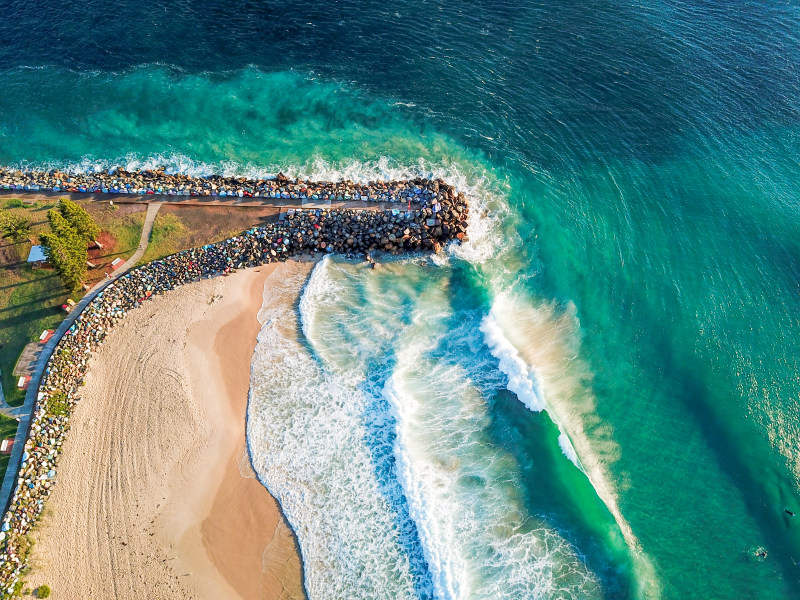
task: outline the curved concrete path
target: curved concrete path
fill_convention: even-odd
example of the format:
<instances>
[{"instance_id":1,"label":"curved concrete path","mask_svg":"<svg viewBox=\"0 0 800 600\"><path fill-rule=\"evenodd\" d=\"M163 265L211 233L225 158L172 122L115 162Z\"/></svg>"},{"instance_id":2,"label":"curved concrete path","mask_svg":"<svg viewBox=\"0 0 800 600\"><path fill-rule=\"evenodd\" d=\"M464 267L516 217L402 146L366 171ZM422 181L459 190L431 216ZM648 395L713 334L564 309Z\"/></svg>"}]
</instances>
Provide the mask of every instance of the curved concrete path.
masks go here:
<instances>
[{"instance_id":1,"label":"curved concrete path","mask_svg":"<svg viewBox=\"0 0 800 600\"><path fill-rule=\"evenodd\" d=\"M42 350L31 377L23 405L19 407L9 407L4 400L0 412L19 421L15 441L0 491L0 502L3 507L3 515L8 509L8 505L16 485L17 476L25 443L28 435L39 386L44 369L57 343L95 296L113 281L135 266L144 254L148 246L156 214L163 203L149 203L140 238L140 243L135 253L110 277L99 282L86 293L64 320Z\"/></svg>"}]
</instances>

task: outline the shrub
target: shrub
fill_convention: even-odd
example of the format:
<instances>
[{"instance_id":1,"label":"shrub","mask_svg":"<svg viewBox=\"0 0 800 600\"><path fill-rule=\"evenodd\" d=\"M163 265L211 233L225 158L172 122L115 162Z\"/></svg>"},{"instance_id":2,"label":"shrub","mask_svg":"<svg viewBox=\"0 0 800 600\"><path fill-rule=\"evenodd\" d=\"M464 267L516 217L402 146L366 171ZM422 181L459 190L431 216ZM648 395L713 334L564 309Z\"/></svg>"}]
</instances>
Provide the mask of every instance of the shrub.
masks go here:
<instances>
[{"instance_id":1,"label":"shrub","mask_svg":"<svg viewBox=\"0 0 800 600\"><path fill-rule=\"evenodd\" d=\"M55 416L64 416L68 414L69 409L67 401L67 397L65 393L61 391L55 391L50 397L47 402L47 412Z\"/></svg>"},{"instance_id":2,"label":"shrub","mask_svg":"<svg viewBox=\"0 0 800 600\"><path fill-rule=\"evenodd\" d=\"M16 208L20 208L24 206L24 204L22 200L18 198L13 198L7 200L5 204L5 208L9 209Z\"/></svg>"},{"instance_id":3,"label":"shrub","mask_svg":"<svg viewBox=\"0 0 800 600\"><path fill-rule=\"evenodd\" d=\"M48 585L42 585L37 588L36 593L36 597L39 598L46 598L50 596L51 591Z\"/></svg>"},{"instance_id":4,"label":"shrub","mask_svg":"<svg viewBox=\"0 0 800 600\"><path fill-rule=\"evenodd\" d=\"M20 215L12 215L3 215L0 221L0 226L3 238L10 238L15 244L25 239L31 233L31 219Z\"/></svg>"},{"instance_id":5,"label":"shrub","mask_svg":"<svg viewBox=\"0 0 800 600\"><path fill-rule=\"evenodd\" d=\"M48 213L48 219L52 233L40 235L48 261L54 268L60 276L65 286L72 291L80 290L87 268L88 253L86 242L71 223L59 212L51 209Z\"/></svg>"}]
</instances>

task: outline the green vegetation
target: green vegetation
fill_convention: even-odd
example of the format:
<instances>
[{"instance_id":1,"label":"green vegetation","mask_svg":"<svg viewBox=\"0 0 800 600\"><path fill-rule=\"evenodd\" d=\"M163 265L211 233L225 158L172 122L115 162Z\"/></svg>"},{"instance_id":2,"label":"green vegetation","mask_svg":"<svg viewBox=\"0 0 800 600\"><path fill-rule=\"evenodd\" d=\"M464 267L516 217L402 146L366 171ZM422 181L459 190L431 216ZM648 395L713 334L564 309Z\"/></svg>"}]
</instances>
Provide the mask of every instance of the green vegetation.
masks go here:
<instances>
[{"instance_id":1,"label":"green vegetation","mask_svg":"<svg viewBox=\"0 0 800 600\"><path fill-rule=\"evenodd\" d=\"M24 392L16 388L16 379L12 373L22 350L29 341L36 340L44 329L55 329L63 319L64 314L60 307L66 301L67 293L60 280L52 271L44 269L35 269L23 262L12 269L8 268L0 270L0 367L6 401L13 406L21 405L24 399Z\"/></svg>"},{"instance_id":2,"label":"green vegetation","mask_svg":"<svg viewBox=\"0 0 800 600\"><path fill-rule=\"evenodd\" d=\"M18 243L26 239L31 232L31 219L21 215L11 214L5 213L0 220L0 228L3 232L2 237L7 239L11 239L13 243Z\"/></svg>"},{"instance_id":3,"label":"green vegetation","mask_svg":"<svg viewBox=\"0 0 800 600\"><path fill-rule=\"evenodd\" d=\"M264 223L269 219L277 216L277 210L270 209L222 207L172 206L165 204L156 216L149 245L144 255L138 264L143 264L188 249L223 240L256 226Z\"/></svg>"},{"instance_id":4,"label":"green vegetation","mask_svg":"<svg viewBox=\"0 0 800 600\"><path fill-rule=\"evenodd\" d=\"M72 238L77 242L82 240L75 229L70 222L66 220L58 210L52 209L47 212L47 217L50 227L51 233L60 238L65 239Z\"/></svg>"},{"instance_id":5,"label":"green vegetation","mask_svg":"<svg viewBox=\"0 0 800 600\"><path fill-rule=\"evenodd\" d=\"M25 262L31 247L29 241L13 245L4 239L0 241L0 369L4 393L8 403L13 406L20 406L24 399L24 392L17 389L13 370L24 346L30 341L36 340L44 329L55 329L65 316L61 308L68 296L68 291L54 271L46 268L36 268ZM133 212L129 209L115 210L105 203L88 202L84 205L96 223L109 235L104 236L106 261L116 256L127 257L136 249L144 217L144 210L137 207ZM44 218L49 210L58 207L53 201L32 206L13 199L3 202L2 216L11 215L31 219L31 236L35 241L50 230L48 221ZM10 430L12 435L17 422L0 417L0 431ZM8 458L0 456L0 477ZM103 277L103 269L91 274L96 280Z\"/></svg>"},{"instance_id":6,"label":"green vegetation","mask_svg":"<svg viewBox=\"0 0 800 600\"><path fill-rule=\"evenodd\" d=\"M2 596L3 600L19 598L23 592L24 581L18 581L10 591L5 591Z\"/></svg>"},{"instance_id":7,"label":"green vegetation","mask_svg":"<svg viewBox=\"0 0 800 600\"><path fill-rule=\"evenodd\" d=\"M88 212L71 200L63 198L58 202L58 210L52 209L48 211L48 221L50 225L51 233L47 234L42 234L41 239L49 262L55 269L68 289L74 292L79 291L83 285L87 270L88 253L87 244L92 241L100 235L100 228L91 217Z\"/></svg>"},{"instance_id":8,"label":"green vegetation","mask_svg":"<svg viewBox=\"0 0 800 600\"><path fill-rule=\"evenodd\" d=\"M13 438L16 434L17 426L18 424L16 420L4 416L0 416L0 440L9 438ZM7 466L10 458L10 454L0 454L0 475L4 475Z\"/></svg>"},{"instance_id":9,"label":"green vegetation","mask_svg":"<svg viewBox=\"0 0 800 600\"><path fill-rule=\"evenodd\" d=\"M26 565L34 544L34 540L28 535L23 535L19 537L19 544L17 550L17 556L22 563ZM28 589L25 586L27 582L21 579L16 582L12 588L0 591L2 600L8 600L17 599L21 597L23 593L27 593ZM34 591L37 598L45 598L49 596L51 591L49 586L44 585ZM30 571L29 567L24 567L21 572L23 576ZM40 589L45 588L44 596L40 595Z\"/></svg>"},{"instance_id":10,"label":"green vegetation","mask_svg":"<svg viewBox=\"0 0 800 600\"><path fill-rule=\"evenodd\" d=\"M112 210L108 210L104 208L102 215L103 219L98 218L98 222L101 226L103 231L108 233L115 241L115 245L113 249L107 249L110 251L109 255L119 256L123 258L127 258L134 253L138 246L145 215L144 211L134 213L119 215Z\"/></svg>"},{"instance_id":11,"label":"green vegetation","mask_svg":"<svg viewBox=\"0 0 800 600\"><path fill-rule=\"evenodd\" d=\"M67 288L74 292L81 289L87 270L88 253L86 243L64 217L57 210L49 210L48 219L52 233L41 234L41 239L48 262L56 271Z\"/></svg>"},{"instance_id":12,"label":"green vegetation","mask_svg":"<svg viewBox=\"0 0 800 600\"><path fill-rule=\"evenodd\" d=\"M80 238L87 244L96 240L99 236L101 232L100 228L88 212L76 203L66 198L61 198L58 204L58 211L77 233Z\"/></svg>"},{"instance_id":13,"label":"green vegetation","mask_svg":"<svg viewBox=\"0 0 800 600\"><path fill-rule=\"evenodd\" d=\"M47 412L55 416L65 416L69 414L69 409L66 394L60 390L52 394L47 403Z\"/></svg>"},{"instance_id":14,"label":"green vegetation","mask_svg":"<svg viewBox=\"0 0 800 600\"><path fill-rule=\"evenodd\" d=\"M37 588L36 593L36 597L39 598L46 598L50 596L51 591L48 585L42 585Z\"/></svg>"},{"instance_id":15,"label":"green vegetation","mask_svg":"<svg viewBox=\"0 0 800 600\"><path fill-rule=\"evenodd\" d=\"M179 241L185 236L187 230L185 225L175 214L163 213L159 212L154 222L150 240L148 247L143 256L137 264L144 264L175 253L183 249Z\"/></svg>"},{"instance_id":16,"label":"green vegetation","mask_svg":"<svg viewBox=\"0 0 800 600\"><path fill-rule=\"evenodd\" d=\"M19 208L25 206L22 200L18 198L14 198L5 200L5 209Z\"/></svg>"}]
</instances>

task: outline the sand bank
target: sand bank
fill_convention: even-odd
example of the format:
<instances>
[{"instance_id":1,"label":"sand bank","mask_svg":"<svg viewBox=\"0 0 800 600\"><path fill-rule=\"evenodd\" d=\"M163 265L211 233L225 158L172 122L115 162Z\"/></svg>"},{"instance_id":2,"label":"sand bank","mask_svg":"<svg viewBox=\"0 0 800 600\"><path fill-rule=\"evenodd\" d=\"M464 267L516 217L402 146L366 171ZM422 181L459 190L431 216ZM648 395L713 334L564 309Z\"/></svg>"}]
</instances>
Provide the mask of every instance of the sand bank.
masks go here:
<instances>
[{"instance_id":1,"label":"sand bank","mask_svg":"<svg viewBox=\"0 0 800 600\"><path fill-rule=\"evenodd\" d=\"M152 300L130 314L109 336L92 361L80 404L75 410L59 468L57 485L47 505L44 518L36 533L29 587L47 583L57 598L302 598L301 568L296 544L275 502L251 472L245 446L245 415L251 357L259 327L256 315L261 305L264 282L287 266L269 265L184 286Z\"/></svg>"}]
</instances>

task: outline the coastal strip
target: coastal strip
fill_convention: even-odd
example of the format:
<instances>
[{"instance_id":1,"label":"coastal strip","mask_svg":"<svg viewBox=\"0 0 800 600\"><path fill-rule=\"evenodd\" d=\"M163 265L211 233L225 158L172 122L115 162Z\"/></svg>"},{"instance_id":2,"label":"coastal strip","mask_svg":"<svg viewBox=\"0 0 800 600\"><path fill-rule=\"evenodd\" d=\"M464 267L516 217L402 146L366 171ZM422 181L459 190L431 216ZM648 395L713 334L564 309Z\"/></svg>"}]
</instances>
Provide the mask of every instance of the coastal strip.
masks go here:
<instances>
[{"instance_id":1,"label":"coastal strip","mask_svg":"<svg viewBox=\"0 0 800 600\"><path fill-rule=\"evenodd\" d=\"M11 596L21 585L20 578L27 565L28 534L40 515L55 483L56 467L73 408L78 401L91 355L126 314L153 296L190 282L239 269L272 263L305 253L336 252L354 255L382 251L394 253L438 250L448 243L466 240L469 210L466 198L447 184L437 180L425 187L436 190L429 200L421 200L413 210L363 211L346 209L289 211L285 220L255 228L222 242L182 252L135 269L110 284L89 303L58 343L47 365L39 386L28 438L23 452L16 488L0 526L0 591Z\"/></svg>"}]
</instances>

